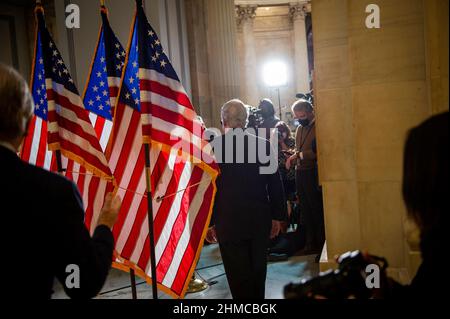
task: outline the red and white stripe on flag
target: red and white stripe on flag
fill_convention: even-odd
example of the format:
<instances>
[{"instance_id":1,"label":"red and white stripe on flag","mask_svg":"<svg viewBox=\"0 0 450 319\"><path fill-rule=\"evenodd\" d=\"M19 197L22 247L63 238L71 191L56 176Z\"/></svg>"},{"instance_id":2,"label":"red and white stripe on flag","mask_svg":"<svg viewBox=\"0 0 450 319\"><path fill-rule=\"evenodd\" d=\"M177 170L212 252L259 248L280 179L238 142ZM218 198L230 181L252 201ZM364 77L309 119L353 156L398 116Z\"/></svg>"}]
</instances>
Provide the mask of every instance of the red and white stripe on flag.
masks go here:
<instances>
[{"instance_id":1,"label":"red and white stripe on flag","mask_svg":"<svg viewBox=\"0 0 450 319\"><path fill-rule=\"evenodd\" d=\"M156 261L156 278L159 289L176 298L184 297L201 250L211 214L216 189L215 182L218 172L218 167L214 160L211 148L202 138L204 128L198 119L186 93L162 49L155 32L149 25L142 8L138 6L130 41L128 59L122 81L111 140L107 152L110 166L119 187L119 194L123 199L121 212L113 231L116 241L116 255L123 262L115 266L122 269L128 267L133 268L139 276L151 282L155 277L151 270L148 212L148 200L152 200ZM153 199L146 198L146 170L144 142L150 144L150 168ZM151 61L167 68L167 74L160 68L155 68Z\"/></svg>"},{"instance_id":2,"label":"red and white stripe on flag","mask_svg":"<svg viewBox=\"0 0 450 319\"><path fill-rule=\"evenodd\" d=\"M43 120L42 118L34 115L29 128L28 134L25 139L22 147L21 156L22 160L26 161L32 165L43 168L50 171L56 171L56 164L53 152L48 150L47 141L47 121Z\"/></svg>"},{"instance_id":3,"label":"red and white stripe on flag","mask_svg":"<svg viewBox=\"0 0 450 319\"><path fill-rule=\"evenodd\" d=\"M36 164L42 164L42 158L46 158L44 145L48 144L48 151L59 151L67 157L76 161L91 171L100 176L111 179L112 175L105 156L102 150L94 129L89 118L89 113L84 107L83 102L57 47L45 25L44 12L42 6L37 6L36 14L38 26L36 36L35 51L32 80L32 92L35 105L35 115L30 132L22 150L22 157ZM47 135L42 129L47 127ZM44 159L43 167L47 163ZM51 168L51 164L46 165Z\"/></svg>"},{"instance_id":4,"label":"red and white stripe on flag","mask_svg":"<svg viewBox=\"0 0 450 319\"><path fill-rule=\"evenodd\" d=\"M101 11L102 22L95 51L93 57L87 83L83 96L84 105L90 112L89 116L103 151L105 150L110 137L113 123L112 120L112 110L116 102L120 84L120 79L125 60L126 54L121 44L114 33L109 23L106 7L102 6ZM86 212L85 222L87 227L92 233L95 229L100 212L107 194L114 191L114 186L112 182L100 178L91 174L86 174L86 169L75 161L70 160L63 166L67 167L66 176L71 179L76 183L83 198Z\"/></svg>"}]
</instances>

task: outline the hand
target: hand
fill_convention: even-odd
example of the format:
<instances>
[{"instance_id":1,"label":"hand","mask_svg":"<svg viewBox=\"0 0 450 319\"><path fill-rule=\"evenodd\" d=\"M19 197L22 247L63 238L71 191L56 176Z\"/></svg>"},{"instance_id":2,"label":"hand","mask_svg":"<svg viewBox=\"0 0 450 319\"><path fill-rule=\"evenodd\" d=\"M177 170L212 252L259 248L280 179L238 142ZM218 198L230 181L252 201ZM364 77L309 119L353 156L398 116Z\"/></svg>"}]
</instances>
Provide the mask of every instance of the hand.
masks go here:
<instances>
[{"instance_id":1,"label":"hand","mask_svg":"<svg viewBox=\"0 0 450 319\"><path fill-rule=\"evenodd\" d=\"M271 239L277 238L281 231L281 222L279 221L273 220L272 222L272 226L270 238Z\"/></svg>"},{"instance_id":2,"label":"hand","mask_svg":"<svg viewBox=\"0 0 450 319\"><path fill-rule=\"evenodd\" d=\"M286 164L286 169L289 170L291 169L292 165L293 162L294 164L297 159L297 155L295 154L293 155L287 159Z\"/></svg>"},{"instance_id":3,"label":"hand","mask_svg":"<svg viewBox=\"0 0 450 319\"><path fill-rule=\"evenodd\" d=\"M215 244L219 242L218 241L215 226L209 228L205 239L206 239L207 242L211 244Z\"/></svg>"},{"instance_id":4,"label":"hand","mask_svg":"<svg viewBox=\"0 0 450 319\"><path fill-rule=\"evenodd\" d=\"M98 221L98 226L100 225L104 225L112 229L117 220L118 216L122 203L120 197L118 196L113 197L113 193L108 193L105 199L105 202L100 214Z\"/></svg>"},{"instance_id":5,"label":"hand","mask_svg":"<svg viewBox=\"0 0 450 319\"><path fill-rule=\"evenodd\" d=\"M295 152L291 150L284 150L282 151L285 155L290 157L290 156L294 155Z\"/></svg>"}]
</instances>

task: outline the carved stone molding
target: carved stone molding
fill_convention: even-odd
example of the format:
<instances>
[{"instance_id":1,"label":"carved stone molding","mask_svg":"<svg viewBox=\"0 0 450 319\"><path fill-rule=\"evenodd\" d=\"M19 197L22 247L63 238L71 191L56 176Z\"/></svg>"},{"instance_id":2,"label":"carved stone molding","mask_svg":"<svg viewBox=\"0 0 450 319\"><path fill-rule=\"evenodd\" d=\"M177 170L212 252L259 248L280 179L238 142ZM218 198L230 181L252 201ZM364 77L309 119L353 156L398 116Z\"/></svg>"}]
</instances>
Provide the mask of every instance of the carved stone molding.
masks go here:
<instances>
[{"instance_id":1,"label":"carved stone molding","mask_svg":"<svg viewBox=\"0 0 450 319\"><path fill-rule=\"evenodd\" d=\"M293 21L297 19L302 19L304 20L307 14L311 12L311 6L309 2L297 2L295 3L290 3L290 9L289 11L290 17Z\"/></svg>"},{"instance_id":2,"label":"carved stone molding","mask_svg":"<svg viewBox=\"0 0 450 319\"><path fill-rule=\"evenodd\" d=\"M239 25L247 21L252 21L256 16L256 11L258 7L259 6L253 5L246 5L248 6L241 5L237 5L235 11L236 9L236 16L237 24Z\"/></svg>"}]
</instances>

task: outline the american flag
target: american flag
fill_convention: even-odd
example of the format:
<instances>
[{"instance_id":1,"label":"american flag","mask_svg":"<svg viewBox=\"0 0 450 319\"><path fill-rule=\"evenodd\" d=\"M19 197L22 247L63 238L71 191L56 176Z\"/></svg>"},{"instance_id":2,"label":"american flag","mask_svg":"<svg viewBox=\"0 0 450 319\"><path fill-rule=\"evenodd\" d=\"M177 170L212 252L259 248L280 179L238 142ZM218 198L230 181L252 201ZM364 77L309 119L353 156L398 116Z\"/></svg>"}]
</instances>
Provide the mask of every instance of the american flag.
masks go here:
<instances>
[{"instance_id":1,"label":"american flag","mask_svg":"<svg viewBox=\"0 0 450 319\"><path fill-rule=\"evenodd\" d=\"M103 5L101 9L102 25L100 30L96 48L91 66L89 78L84 93L84 103L85 107L90 113L90 119L100 142L103 151L105 150L110 137L113 124L113 109L117 99L122 71L125 63L126 53L121 44L115 35L109 23L106 9ZM70 160L67 164L67 168L66 177L70 178L77 184L84 201L86 209L86 225L92 232L95 228L101 208L103 205L106 194L114 190L114 186L112 182L100 178L91 174L86 174L86 169L75 162Z\"/></svg>"},{"instance_id":2,"label":"american flag","mask_svg":"<svg viewBox=\"0 0 450 319\"><path fill-rule=\"evenodd\" d=\"M119 193L123 199L122 209L113 231L116 241L116 253L123 263L135 270L136 274L150 281L153 276L151 270L149 229L146 191L145 156L143 142L151 144L150 153L153 214L158 288L174 297L183 299L198 259L209 222L216 188L215 181L218 174L218 167L213 158L211 147L202 138L204 128L198 119L193 107L155 32L148 22L141 4L137 0L137 10L133 24L128 56L116 110L113 134L108 150L110 166L120 188Z\"/></svg>"},{"instance_id":3,"label":"american flag","mask_svg":"<svg viewBox=\"0 0 450 319\"><path fill-rule=\"evenodd\" d=\"M22 159L32 164L51 170L56 170L56 159L53 151L59 151L66 157L85 167L90 172L100 177L111 180L112 176L109 166L89 118L89 112L84 108L82 100L57 47L45 25L42 6L38 6L36 10L38 25L36 40L32 82L32 93L35 104L35 114L27 137L24 142L21 153Z\"/></svg>"}]
</instances>

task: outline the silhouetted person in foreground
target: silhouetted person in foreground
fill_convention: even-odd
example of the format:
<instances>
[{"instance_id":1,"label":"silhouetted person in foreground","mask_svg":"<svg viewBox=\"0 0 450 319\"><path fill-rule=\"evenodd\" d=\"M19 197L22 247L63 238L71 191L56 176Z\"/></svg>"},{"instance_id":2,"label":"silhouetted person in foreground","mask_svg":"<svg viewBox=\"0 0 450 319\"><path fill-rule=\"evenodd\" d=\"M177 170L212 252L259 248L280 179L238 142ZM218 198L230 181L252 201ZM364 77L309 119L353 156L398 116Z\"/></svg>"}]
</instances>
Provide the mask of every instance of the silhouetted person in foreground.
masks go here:
<instances>
[{"instance_id":1,"label":"silhouetted person in foreground","mask_svg":"<svg viewBox=\"0 0 450 319\"><path fill-rule=\"evenodd\" d=\"M53 284L55 276L60 282L70 298L80 298L85 299L95 297L100 291L106 279L112 263L114 240L111 230L116 220L121 204L119 198L109 195L99 217L98 224L92 238L84 224L84 214L83 203L76 186L71 182L60 176L25 163L16 155L28 130L28 126L33 114L33 101L27 85L21 76L11 68L0 64L0 193L2 228L1 234L2 246L2 287L8 298L50 299L53 292Z\"/></svg>"},{"instance_id":2,"label":"silhouetted person in foreground","mask_svg":"<svg viewBox=\"0 0 450 319\"><path fill-rule=\"evenodd\" d=\"M413 220L420 230L420 245L423 261L415 277L410 285L402 286L390 280L383 293L383 297L406 298L429 298L443 297L440 292L447 289L448 275L443 267L443 256L448 253L444 243L447 243L448 231L445 237L448 225L444 220L444 216L449 213L449 173L448 169L449 123L449 112L433 117L409 132L405 148L404 159L403 195L409 217Z\"/></svg>"}]
</instances>

